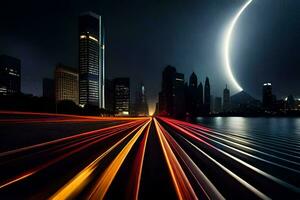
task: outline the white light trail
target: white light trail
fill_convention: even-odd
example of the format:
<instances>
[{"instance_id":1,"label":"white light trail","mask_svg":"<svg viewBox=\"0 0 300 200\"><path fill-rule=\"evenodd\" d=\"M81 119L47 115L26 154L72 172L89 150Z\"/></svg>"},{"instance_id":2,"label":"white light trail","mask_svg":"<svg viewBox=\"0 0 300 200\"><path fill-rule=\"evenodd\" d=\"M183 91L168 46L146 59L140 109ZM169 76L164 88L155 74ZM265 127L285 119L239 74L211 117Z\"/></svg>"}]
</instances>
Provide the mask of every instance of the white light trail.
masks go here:
<instances>
[{"instance_id":1,"label":"white light trail","mask_svg":"<svg viewBox=\"0 0 300 200\"><path fill-rule=\"evenodd\" d=\"M238 83L234 77L232 72L230 62L229 53L231 38L232 33L235 25L238 19L243 12L252 1L253 0L249 0L239 11L233 19L232 22L231 22L226 34L225 39L224 53L225 63L226 70L229 77L235 87L238 91L242 91L243 90L241 86Z\"/></svg>"}]
</instances>

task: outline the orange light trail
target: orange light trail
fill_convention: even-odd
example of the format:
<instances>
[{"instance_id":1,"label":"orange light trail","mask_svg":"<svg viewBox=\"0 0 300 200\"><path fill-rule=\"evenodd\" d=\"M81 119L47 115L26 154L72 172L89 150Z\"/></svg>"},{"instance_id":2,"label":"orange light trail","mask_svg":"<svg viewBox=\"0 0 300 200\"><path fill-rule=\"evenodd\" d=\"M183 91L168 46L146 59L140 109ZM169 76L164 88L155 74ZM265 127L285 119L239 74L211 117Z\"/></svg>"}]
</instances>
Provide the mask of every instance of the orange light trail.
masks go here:
<instances>
[{"instance_id":1,"label":"orange light trail","mask_svg":"<svg viewBox=\"0 0 300 200\"><path fill-rule=\"evenodd\" d=\"M155 118L154 121L156 129L160 142L169 170L171 174L172 180L174 184L178 198L182 200L185 199L198 199L189 181L179 163L177 159L163 134L160 126L157 120Z\"/></svg>"}]
</instances>

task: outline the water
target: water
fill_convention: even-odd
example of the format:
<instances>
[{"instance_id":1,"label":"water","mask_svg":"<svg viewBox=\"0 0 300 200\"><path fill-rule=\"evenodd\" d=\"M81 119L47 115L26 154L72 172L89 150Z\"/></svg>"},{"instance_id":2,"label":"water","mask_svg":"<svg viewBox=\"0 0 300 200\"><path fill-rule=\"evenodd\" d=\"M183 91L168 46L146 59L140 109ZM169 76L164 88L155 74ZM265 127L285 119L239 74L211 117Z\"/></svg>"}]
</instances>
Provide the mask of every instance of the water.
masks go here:
<instances>
[{"instance_id":1,"label":"water","mask_svg":"<svg viewBox=\"0 0 300 200\"><path fill-rule=\"evenodd\" d=\"M273 138L279 138L289 140L291 140L296 143L300 143L300 118L268 118L260 117L256 118L244 117L213 117L209 118L197 118L197 123L199 123L206 126L219 131L226 132L243 135L260 136Z\"/></svg>"}]
</instances>

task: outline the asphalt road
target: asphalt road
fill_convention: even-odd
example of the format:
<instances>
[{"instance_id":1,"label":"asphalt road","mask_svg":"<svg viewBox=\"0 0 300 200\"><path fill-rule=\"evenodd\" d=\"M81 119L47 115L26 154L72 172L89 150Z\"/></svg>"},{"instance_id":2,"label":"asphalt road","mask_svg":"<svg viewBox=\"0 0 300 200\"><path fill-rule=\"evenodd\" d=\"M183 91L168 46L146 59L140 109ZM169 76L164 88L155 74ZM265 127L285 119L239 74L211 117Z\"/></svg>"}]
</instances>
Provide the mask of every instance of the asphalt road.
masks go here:
<instances>
[{"instance_id":1,"label":"asphalt road","mask_svg":"<svg viewBox=\"0 0 300 200\"><path fill-rule=\"evenodd\" d=\"M35 113L0 112L0 199L300 199L300 141L291 141L284 138L232 134L234 133L217 131L211 128L166 118L111 118L89 117Z\"/></svg>"}]
</instances>

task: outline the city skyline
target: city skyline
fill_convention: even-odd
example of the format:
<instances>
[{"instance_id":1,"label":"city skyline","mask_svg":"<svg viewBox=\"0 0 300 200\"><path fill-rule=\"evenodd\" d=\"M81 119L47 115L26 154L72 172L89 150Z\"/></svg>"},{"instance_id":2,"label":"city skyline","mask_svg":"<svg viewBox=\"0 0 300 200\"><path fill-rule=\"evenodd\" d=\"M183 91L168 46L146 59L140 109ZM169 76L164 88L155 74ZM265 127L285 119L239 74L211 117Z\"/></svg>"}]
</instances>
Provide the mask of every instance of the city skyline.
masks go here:
<instances>
[{"instance_id":1,"label":"city skyline","mask_svg":"<svg viewBox=\"0 0 300 200\"><path fill-rule=\"evenodd\" d=\"M102 16L106 26L107 38L107 74L108 78L127 76L131 78L133 86L142 81L148 89L148 101L152 108L158 100L157 94L160 86L160 77L154 74L151 80L146 75L150 73L159 74L166 65L171 64L184 74L197 73L203 83L206 76L211 77L212 85L212 94L221 97L225 83L232 89L231 94L235 93L228 77L224 76L224 64L220 52L226 28L234 15L246 1L229 2L225 1L219 3L200 1L196 3L190 13L184 12L193 5L189 3L185 4L167 2L163 4L155 3L144 3L138 4L131 2L120 5L104 2L92 2L93 10L86 6L82 6L79 1L72 4L64 3L48 2L49 6L56 11L56 15L49 13L30 1L24 7L28 8L29 12L22 16L24 21L28 23L37 13L31 11L35 10L46 13L40 14L47 23L47 28L34 30L40 33L58 31L58 33L43 35L61 41L62 48L57 51L54 46L45 40L36 46L36 41L42 41L39 36L32 39L32 32L25 29L24 34L20 35L21 24L13 16L7 29L0 34L0 43L4 48L0 49L0 53L11 55L22 60L22 80L23 84L22 91L38 95L42 94L41 80L45 77L50 78L55 64L61 62L74 67L78 66L77 59L77 19L81 12L92 10ZM290 94L299 95L293 83L298 81L294 77L298 70L297 66L298 58L293 55L297 52L297 45L288 45L294 42L298 43L295 37L293 29L298 29L294 22L299 18L299 14L293 12L294 7L291 0L280 3L271 1L259 2L254 1L244 12L237 23L233 35L232 48L239 51L233 51L231 56L233 69L233 73L245 90L255 97L260 98L260 86L265 82L272 82L279 97L284 97ZM289 55L283 53L281 57L273 56L275 51L270 52L264 44L263 50L258 56L259 63L248 62L253 56L253 52L249 54L245 65L237 58L247 56L247 49L254 49L248 44L263 39L268 43L273 42L271 46L277 48L283 40L277 40L279 36L283 38L287 31L290 35L283 48L289 47ZM156 22L158 27L167 26L169 30L163 28L160 35L154 30L145 33L144 29ZM279 26L285 24L286 31L281 30L278 34L272 32L272 37L266 38L260 36L273 29L278 30ZM281 69L284 69L284 74L292 81L279 82L277 77ZM138 6L139 11L135 14L121 12L122 5L131 10ZM259 16L266 20L258 27L265 27L253 29L253 23L258 21ZM273 6L273 14L263 13L262 9L268 6ZM280 18L279 24L267 23L272 17ZM196 30L191 31L192 24L187 23L191 18L195 19ZM180 11L180 15L167 15L170 9ZM132 55L127 55L125 48L129 48L137 59L132 59ZM175 42L177 37L181 38L178 45L183 48L176 49ZM4 10L2 19L7 19L11 15ZM261 62L261 55L274 58ZM149 8L160 8L156 16ZM145 38L150 38L142 45L138 44ZM138 76L132 77L130 71L135 71ZM69 18L62 10L68 8ZM28 51L24 42L33 48ZM144 58L145 53L154 58ZM292 9L287 15L283 15L288 9ZM144 11L150 15L140 16ZM154 41L154 47L149 46L151 41ZM153 77L157 84L151 84ZM122 22L129 25L128 27L122 26ZM114 12L110 12L113 8L118 9ZM183 55L179 60L176 55ZM170 48L160 48L162 45ZM184 27L178 31L179 26ZM246 36L251 39L244 40ZM9 2L6 7L11 7ZM202 15L208 15L207 19ZM175 20L179 24L173 24ZM286 25L284 21L290 21ZM265 68L266 74L261 68ZM120 28L121 32L115 31ZM197 9L203 11L198 13Z\"/></svg>"}]
</instances>

